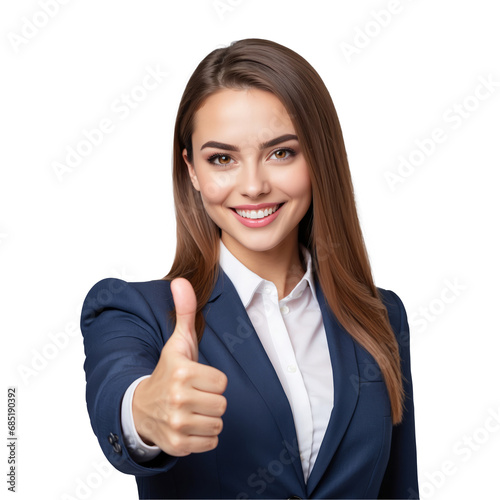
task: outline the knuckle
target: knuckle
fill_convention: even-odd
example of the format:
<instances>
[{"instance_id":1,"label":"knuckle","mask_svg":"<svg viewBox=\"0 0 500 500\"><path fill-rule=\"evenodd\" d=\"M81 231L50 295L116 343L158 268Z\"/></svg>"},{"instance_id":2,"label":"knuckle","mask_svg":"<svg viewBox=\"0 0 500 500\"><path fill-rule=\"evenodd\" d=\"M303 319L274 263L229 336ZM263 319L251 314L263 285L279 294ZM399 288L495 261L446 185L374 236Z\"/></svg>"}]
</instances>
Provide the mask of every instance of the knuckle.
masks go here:
<instances>
[{"instance_id":1,"label":"knuckle","mask_svg":"<svg viewBox=\"0 0 500 500\"><path fill-rule=\"evenodd\" d=\"M172 376L174 380L180 383L185 383L189 380L190 376L189 369L185 366L177 366L173 371Z\"/></svg>"},{"instance_id":2,"label":"knuckle","mask_svg":"<svg viewBox=\"0 0 500 500\"><path fill-rule=\"evenodd\" d=\"M168 399L168 406L174 409L181 409L186 403L186 398L185 394L181 391L177 390L178 391L173 391L169 394Z\"/></svg>"},{"instance_id":3,"label":"knuckle","mask_svg":"<svg viewBox=\"0 0 500 500\"><path fill-rule=\"evenodd\" d=\"M184 441L180 436L174 434L174 435L170 437L170 453L174 456L183 456L189 453L186 449Z\"/></svg>"},{"instance_id":4,"label":"knuckle","mask_svg":"<svg viewBox=\"0 0 500 500\"><path fill-rule=\"evenodd\" d=\"M213 430L216 435L220 434L223 428L223 422L220 418L216 420L213 425Z\"/></svg>"},{"instance_id":5,"label":"knuckle","mask_svg":"<svg viewBox=\"0 0 500 500\"><path fill-rule=\"evenodd\" d=\"M177 433L181 433L185 427L185 424L181 416L176 414L177 415L174 415L170 418L169 425L172 430Z\"/></svg>"},{"instance_id":6,"label":"knuckle","mask_svg":"<svg viewBox=\"0 0 500 500\"><path fill-rule=\"evenodd\" d=\"M219 404L219 409L220 415L223 415L225 412L227 408L227 399L224 397L222 397Z\"/></svg>"}]
</instances>

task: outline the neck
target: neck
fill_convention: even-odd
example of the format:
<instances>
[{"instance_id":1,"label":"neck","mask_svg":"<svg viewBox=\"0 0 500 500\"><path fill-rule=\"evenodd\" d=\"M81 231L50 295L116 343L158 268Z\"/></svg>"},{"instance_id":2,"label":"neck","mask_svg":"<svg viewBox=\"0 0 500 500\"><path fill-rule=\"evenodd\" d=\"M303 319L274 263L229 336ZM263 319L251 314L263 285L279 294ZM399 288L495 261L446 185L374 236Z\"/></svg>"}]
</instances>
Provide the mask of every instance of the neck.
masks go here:
<instances>
[{"instance_id":1,"label":"neck","mask_svg":"<svg viewBox=\"0 0 500 500\"><path fill-rule=\"evenodd\" d=\"M295 237L293 244L288 238L275 247L271 249L263 251L256 251L246 248L230 237L223 233L221 237L223 243L234 256L244 265L253 272L262 278L275 284L278 292L278 296L279 300L287 296L295 287L304 275L306 268L304 260L299 248L298 237Z\"/></svg>"}]
</instances>

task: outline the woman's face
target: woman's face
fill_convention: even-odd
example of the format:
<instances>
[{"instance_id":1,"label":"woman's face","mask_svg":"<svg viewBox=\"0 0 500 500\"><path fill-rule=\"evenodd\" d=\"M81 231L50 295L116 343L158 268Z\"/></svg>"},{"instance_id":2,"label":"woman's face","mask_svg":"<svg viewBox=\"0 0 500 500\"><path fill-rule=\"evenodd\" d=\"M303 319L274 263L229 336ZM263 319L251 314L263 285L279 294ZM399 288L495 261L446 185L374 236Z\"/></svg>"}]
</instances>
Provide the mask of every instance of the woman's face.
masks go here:
<instances>
[{"instance_id":1,"label":"woman's face","mask_svg":"<svg viewBox=\"0 0 500 500\"><path fill-rule=\"evenodd\" d=\"M245 254L248 250L262 252L276 248L289 249L298 245L298 225L310 206L312 196L308 168L290 118L280 100L272 93L257 89L242 90L224 89L207 98L203 105L196 113L192 138L193 155L192 163L188 162L186 149L183 153L194 188L200 191L204 206L211 219L220 227L222 241L235 256Z\"/></svg>"}]
</instances>

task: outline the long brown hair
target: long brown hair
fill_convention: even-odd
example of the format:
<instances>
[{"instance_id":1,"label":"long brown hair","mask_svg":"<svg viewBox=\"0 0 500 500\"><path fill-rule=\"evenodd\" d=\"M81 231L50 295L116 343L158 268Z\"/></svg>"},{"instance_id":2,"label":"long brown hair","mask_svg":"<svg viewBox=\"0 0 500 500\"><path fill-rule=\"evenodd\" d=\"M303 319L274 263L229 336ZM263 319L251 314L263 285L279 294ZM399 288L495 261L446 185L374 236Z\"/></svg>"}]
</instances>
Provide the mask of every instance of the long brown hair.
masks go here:
<instances>
[{"instance_id":1,"label":"long brown hair","mask_svg":"<svg viewBox=\"0 0 500 500\"><path fill-rule=\"evenodd\" d=\"M404 397L398 343L390 325L388 315L374 282L357 214L352 182L340 124L330 95L321 78L308 62L292 50L277 43L261 39L246 39L233 42L229 47L216 49L203 59L192 75L181 98L175 125L173 159L173 181L177 228L177 246L173 265L165 279L171 280L177 277L185 277L192 283L197 299L196 331L200 340L204 326L204 319L201 312L209 298L219 271L219 248L220 230L205 212L200 194L192 185L182 154L185 147L192 161L192 137L195 114L207 97L224 88L239 89L255 88L270 91L280 99L291 118L308 165L312 188L312 204L299 225L299 241L311 251L314 272L329 305L337 319L351 336L374 357L382 372L390 398L393 423L399 423L402 418Z\"/></svg>"}]
</instances>

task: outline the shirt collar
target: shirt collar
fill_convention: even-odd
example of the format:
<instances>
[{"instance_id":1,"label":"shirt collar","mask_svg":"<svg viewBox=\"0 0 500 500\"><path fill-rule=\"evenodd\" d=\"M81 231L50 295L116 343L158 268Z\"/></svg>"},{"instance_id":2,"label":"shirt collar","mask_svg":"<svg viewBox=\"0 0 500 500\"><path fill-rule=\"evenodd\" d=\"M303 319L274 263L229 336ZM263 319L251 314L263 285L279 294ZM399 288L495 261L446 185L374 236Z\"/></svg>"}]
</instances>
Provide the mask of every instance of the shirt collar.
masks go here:
<instances>
[{"instance_id":1,"label":"shirt collar","mask_svg":"<svg viewBox=\"0 0 500 500\"><path fill-rule=\"evenodd\" d=\"M245 308L247 308L255 293L262 293L262 289L264 284L269 282L250 270L239 261L227 248L220 239L220 265L233 284ZM287 297L290 300L301 296L308 284L315 299L317 301L312 270L312 259L309 251L303 244L298 244L306 263L306 271L299 282Z\"/></svg>"}]
</instances>

